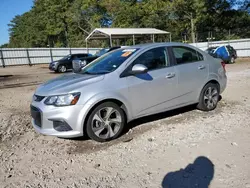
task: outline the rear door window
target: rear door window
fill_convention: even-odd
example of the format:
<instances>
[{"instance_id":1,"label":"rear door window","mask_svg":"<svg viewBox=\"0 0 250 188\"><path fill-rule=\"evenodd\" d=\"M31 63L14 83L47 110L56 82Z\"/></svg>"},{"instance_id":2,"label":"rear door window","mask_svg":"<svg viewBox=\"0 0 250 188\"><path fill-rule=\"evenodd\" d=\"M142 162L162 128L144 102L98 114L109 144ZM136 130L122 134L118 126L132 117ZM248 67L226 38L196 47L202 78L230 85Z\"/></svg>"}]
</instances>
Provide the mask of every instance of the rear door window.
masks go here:
<instances>
[{"instance_id":1,"label":"rear door window","mask_svg":"<svg viewBox=\"0 0 250 188\"><path fill-rule=\"evenodd\" d=\"M187 47L179 46L181 47L177 46L173 46L172 49L173 49L173 53L175 57L176 61L177 64L181 64L193 62L202 61L204 59L202 54L193 49Z\"/></svg>"},{"instance_id":2,"label":"rear door window","mask_svg":"<svg viewBox=\"0 0 250 188\"><path fill-rule=\"evenodd\" d=\"M78 58L76 54L75 55L71 55L71 59L73 60Z\"/></svg>"}]
</instances>

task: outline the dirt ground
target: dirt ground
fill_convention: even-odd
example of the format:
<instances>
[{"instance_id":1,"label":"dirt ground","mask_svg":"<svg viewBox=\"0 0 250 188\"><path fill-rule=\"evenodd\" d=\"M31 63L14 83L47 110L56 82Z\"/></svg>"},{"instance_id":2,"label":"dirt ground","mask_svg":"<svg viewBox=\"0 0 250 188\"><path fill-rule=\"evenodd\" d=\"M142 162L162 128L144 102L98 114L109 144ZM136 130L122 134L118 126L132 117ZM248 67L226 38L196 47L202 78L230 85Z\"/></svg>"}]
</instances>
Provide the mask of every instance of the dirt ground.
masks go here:
<instances>
[{"instance_id":1,"label":"dirt ground","mask_svg":"<svg viewBox=\"0 0 250 188\"><path fill-rule=\"evenodd\" d=\"M63 139L40 135L33 130L30 121L29 106L34 92L39 83L60 75L48 72L47 66L35 66L9 67L0 69L0 187L37 187L41 188L50 187L116 188L157 187L168 187L203 188L207 187L220 188L239 188L250 187L250 80L250 60L239 60L235 65L227 65L228 85L216 110L207 113L198 111L193 106L144 118L131 122L122 137L117 140L106 143L97 143L91 140L77 139Z\"/></svg>"}]
</instances>

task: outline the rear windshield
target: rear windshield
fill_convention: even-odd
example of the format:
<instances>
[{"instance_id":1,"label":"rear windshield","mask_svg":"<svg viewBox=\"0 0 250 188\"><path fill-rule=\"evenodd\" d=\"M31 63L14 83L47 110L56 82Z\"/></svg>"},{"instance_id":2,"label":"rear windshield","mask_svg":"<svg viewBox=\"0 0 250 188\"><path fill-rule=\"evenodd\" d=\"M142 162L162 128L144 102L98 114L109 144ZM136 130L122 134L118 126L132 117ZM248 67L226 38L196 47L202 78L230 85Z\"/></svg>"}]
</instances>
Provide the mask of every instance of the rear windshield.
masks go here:
<instances>
[{"instance_id":1,"label":"rear windshield","mask_svg":"<svg viewBox=\"0 0 250 188\"><path fill-rule=\"evenodd\" d=\"M80 73L83 74L103 74L112 72L117 69L120 65L137 51L140 50L137 48L131 48L127 49L119 49L106 54L100 57L85 67Z\"/></svg>"}]
</instances>

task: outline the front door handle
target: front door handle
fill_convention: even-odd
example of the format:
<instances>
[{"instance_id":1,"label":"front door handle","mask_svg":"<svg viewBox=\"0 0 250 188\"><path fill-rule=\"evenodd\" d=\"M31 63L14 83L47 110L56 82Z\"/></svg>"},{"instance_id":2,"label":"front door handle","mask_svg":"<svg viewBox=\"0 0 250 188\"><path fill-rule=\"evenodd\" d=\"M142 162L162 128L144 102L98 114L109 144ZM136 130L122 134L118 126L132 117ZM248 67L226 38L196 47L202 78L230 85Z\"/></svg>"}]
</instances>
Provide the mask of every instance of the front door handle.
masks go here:
<instances>
[{"instance_id":1,"label":"front door handle","mask_svg":"<svg viewBox=\"0 0 250 188\"><path fill-rule=\"evenodd\" d=\"M198 66L199 71L200 70L205 69L205 66L203 65L199 65L201 66Z\"/></svg>"},{"instance_id":2,"label":"front door handle","mask_svg":"<svg viewBox=\"0 0 250 188\"><path fill-rule=\"evenodd\" d=\"M175 75L175 73L171 73L167 74L166 78L173 78Z\"/></svg>"}]
</instances>

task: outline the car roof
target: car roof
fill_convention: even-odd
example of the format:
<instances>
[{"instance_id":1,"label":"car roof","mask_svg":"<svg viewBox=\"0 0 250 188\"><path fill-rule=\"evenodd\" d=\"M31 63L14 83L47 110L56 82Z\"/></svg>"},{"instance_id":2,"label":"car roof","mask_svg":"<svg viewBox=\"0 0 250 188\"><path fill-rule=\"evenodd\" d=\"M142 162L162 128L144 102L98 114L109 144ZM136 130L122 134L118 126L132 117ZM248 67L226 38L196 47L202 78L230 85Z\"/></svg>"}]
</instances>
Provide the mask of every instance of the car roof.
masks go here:
<instances>
[{"instance_id":1,"label":"car roof","mask_svg":"<svg viewBox=\"0 0 250 188\"><path fill-rule=\"evenodd\" d=\"M146 48L151 47L170 46L188 46L193 47L195 46L191 46L191 45L179 42L167 42L163 43L152 43L140 44L132 46L126 47L124 48L132 48L130 47L137 48Z\"/></svg>"},{"instance_id":2,"label":"car roof","mask_svg":"<svg viewBox=\"0 0 250 188\"><path fill-rule=\"evenodd\" d=\"M89 53L77 53L75 54L68 54L71 55L85 55Z\"/></svg>"},{"instance_id":3,"label":"car roof","mask_svg":"<svg viewBox=\"0 0 250 188\"><path fill-rule=\"evenodd\" d=\"M136 45L132 46L124 47L122 49L138 48L141 50L139 51L144 50L145 50L149 48L165 47L176 46L181 46L185 47L192 48L202 53L203 51L196 47L185 43L177 42L167 42L163 43L149 43Z\"/></svg>"}]
</instances>

